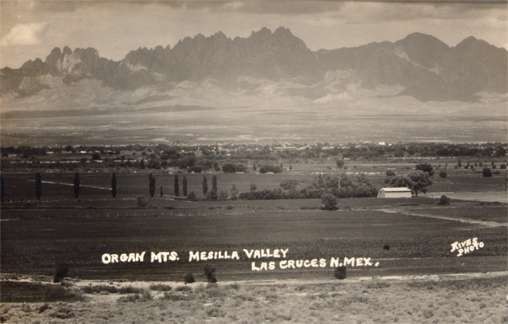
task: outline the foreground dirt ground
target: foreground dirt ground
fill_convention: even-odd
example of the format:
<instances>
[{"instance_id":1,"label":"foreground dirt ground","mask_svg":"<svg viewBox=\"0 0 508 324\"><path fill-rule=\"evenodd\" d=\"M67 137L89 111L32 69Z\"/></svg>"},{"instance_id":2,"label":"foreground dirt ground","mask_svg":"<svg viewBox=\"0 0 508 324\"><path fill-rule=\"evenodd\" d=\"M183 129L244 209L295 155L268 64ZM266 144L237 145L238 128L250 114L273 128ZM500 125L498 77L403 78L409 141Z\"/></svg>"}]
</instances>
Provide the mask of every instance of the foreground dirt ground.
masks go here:
<instances>
[{"instance_id":1,"label":"foreground dirt ground","mask_svg":"<svg viewBox=\"0 0 508 324\"><path fill-rule=\"evenodd\" d=\"M505 323L508 319L508 273L499 273L495 275L482 274L459 276L433 276L398 278L393 277L320 281L266 281L226 282L215 284L197 283L186 285L179 283L128 282L70 281L65 284L66 289L74 292L78 300L65 302L3 303L0 307L1 321L7 323L305 323Z\"/></svg>"}]
</instances>

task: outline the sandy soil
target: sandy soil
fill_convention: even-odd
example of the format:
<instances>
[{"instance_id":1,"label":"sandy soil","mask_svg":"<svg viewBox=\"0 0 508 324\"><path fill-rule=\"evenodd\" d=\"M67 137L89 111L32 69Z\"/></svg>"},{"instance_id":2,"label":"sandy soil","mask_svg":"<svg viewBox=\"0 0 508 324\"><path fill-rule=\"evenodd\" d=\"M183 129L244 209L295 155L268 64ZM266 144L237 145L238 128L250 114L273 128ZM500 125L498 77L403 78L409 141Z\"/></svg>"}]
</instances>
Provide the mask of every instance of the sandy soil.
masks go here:
<instances>
[{"instance_id":1,"label":"sandy soil","mask_svg":"<svg viewBox=\"0 0 508 324\"><path fill-rule=\"evenodd\" d=\"M227 282L215 284L197 283L185 286L180 283L71 281L66 284L67 288L82 292L83 300L74 302L28 303L3 303L0 307L1 322L10 323L206 323L368 323L506 323L508 319L508 274L504 272L495 274L467 274L459 276L446 275L442 276L355 278L343 280L313 281L263 281ZM126 288L121 294L121 287Z\"/></svg>"}]
</instances>

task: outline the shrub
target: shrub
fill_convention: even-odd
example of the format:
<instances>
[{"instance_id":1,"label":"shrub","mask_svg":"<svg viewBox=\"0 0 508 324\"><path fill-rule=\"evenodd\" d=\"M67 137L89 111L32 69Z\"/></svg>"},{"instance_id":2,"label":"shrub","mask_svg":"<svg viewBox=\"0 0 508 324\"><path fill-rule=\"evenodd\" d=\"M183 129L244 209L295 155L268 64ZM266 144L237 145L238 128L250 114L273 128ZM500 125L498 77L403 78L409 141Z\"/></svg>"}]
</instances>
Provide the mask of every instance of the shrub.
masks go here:
<instances>
[{"instance_id":1,"label":"shrub","mask_svg":"<svg viewBox=\"0 0 508 324\"><path fill-rule=\"evenodd\" d=\"M197 199L196 194L194 192L190 192L188 196L187 195L188 200L192 201L196 201Z\"/></svg>"},{"instance_id":2,"label":"shrub","mask_svg":"<svg viewBox=\"0 0 508 324\"><path fill-rule=\"evenodd\" d=\"M169 285L161 284L153 284L148 287L152 290L159 291L169 291L173 288Z\"/></svg>"},{"instance_id":3,"label":"shrub","mask_svg":"<svg viewBox=\"0 0 508 324\"><path fill-rule=\"evenodd\" d=\"M222 166L222 168L223 172L227 173L244 172L248 169L243 165L239 164L227 163Z\"/></svg>"},{"instance_id":4,"label":"shrub","mask_svg":"<svg viewBox=\"0 0 508 324\"><path fill-rule=\"evenodd\" d=\"M275 173L280 173L282 172L282 168L280 166L268 165L264 165L259 168L259 172L264 174L265 173L270 173L268 172Z\"/></svg>"},{"instance_id":5,"label":"shrub","mask_svg":"<svg viewBox=\"0 0 508 324\"><path fill-rule=\"evenodd\" d=\"M336 197L332 194L330 193L324 193L321 197L321 209L326 210L336 210L337 208L337 201Z\"/></svg>"},{"instance_id":6,"label":"shrub","mask_svg":"<svg viewBox=\"0 0 508 324\"><path fill-rule=\"evenodd\" d=\"M138 196L137 199L137 206L140 208L144 208L148 206L149 202L150 201L146 198L141 196Z\"/></svg>"},{"instance_id":7,"label":"shrub","mask_svg":"<svg viewBox=\"0 0 508 324\"><path fill-rule=\"evenodd\" d=\"M116 301L120 303L125 302L141 302L148 301L153 299L150 293L150 292L144 290L142 293L138 293L122 297L121 297Z\"/></svg>"},{"instance_id":8,"label":"shrub","mask_svg":"<svg viewBox=\"0 0 508 324\"><path fill-rule=\"evenodd\" d=\"M192 273L186 273L184 277L184 283L186 284L190 283L194 283L195 281L195 279Z\"/></svg>"},{"instance_id":9,"label":"shrub","mask_svg":"<svg viewBox=\"0 0 508 324\"><path fill-rule=\"evenodd\" d=\"M55 273L53 278L53 282L57 283L62 281L64 278L64 277L68 276L69 269L68 265L64 264L57 264L55 268Z\"/></svg>"},{"instance_id":10,"label":"shrub","mask_svg":"<svg viewBox=\"0 0 508 324\"><path fill-rule=\"evenodd\" d=\"M443 170L439 172L439 176L442 178L447 178L447 172Z\"/></svg>"},{"instance_id":11,"label":"shrub","mask_svg":"<svg viewBox=\"0 0 508 324\"><path fill-rule=\"evenodd\" d=\"M490 168L483 168L482 175L483 173L483 177L492 177L492 173Z\"/></svg>"},{"instance_id":12,"label":"shrub","mask_svg":"<svg viewBox=\"0 0 508 324\"><path fill-rule=\"evenodd\" d=\"M386 177L394 177L396 175L394 171L392 170L387 170L385 174L386 174Z\"/></svg>"},{"instance_id":13,"label":"shrub","mask_svg":"<svg viewBox=\"0 0 508 324\"><path fill-rule=\"evenodd\" d=\"M442 195L439 200L438 205L448 205L450 204L450 200L446 195Z\"/></svg>"},{"instance_id":14,"label":"shrub","mask_svg":"<svg viewBox=\"0 0 508 324\"><path fill-rule=\"evenodd\" d=\"M334 274L335 278L338 279L342 280L346 278L347 275L347 271L345 266L340 266L335 269Z\"/></svg>"},{"instance_id":15,"label":"shrub","mask_svg":"<svg viewBox=\"0 0 508 324\"><path fill-rule=\"evenodd\" d=\"M500 169L506 169L507 168L506 164L501 164L500 167Z\"/></svg>"},{"instance_id":16,"label":"shrub","mask_svg":"<svg viewBox=\"0 0 508 324\"><path fill-rule=\"evenodd\" d=\"M209 283L216 283L217 281L215 274L216 269L213 266L209 265L205 265L204 269L204 273Z\"/></svg>"}]
</instances>

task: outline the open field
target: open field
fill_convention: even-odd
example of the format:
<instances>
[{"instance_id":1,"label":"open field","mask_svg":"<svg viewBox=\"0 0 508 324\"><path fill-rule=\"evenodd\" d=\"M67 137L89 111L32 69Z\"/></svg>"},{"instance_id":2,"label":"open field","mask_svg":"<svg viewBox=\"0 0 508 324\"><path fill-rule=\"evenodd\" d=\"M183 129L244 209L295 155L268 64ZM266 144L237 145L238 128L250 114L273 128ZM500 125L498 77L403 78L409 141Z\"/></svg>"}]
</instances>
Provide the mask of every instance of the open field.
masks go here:
<instances>
[{"instance_id":1,"label":"open field","mask_svg":"<svg viewBox=\"0 0 508 324\"><path fill-rule=\"evenodd\" d=\"M201 275L204 264L211 263L216 267L219 280L264 277L333 277L333 268L320 268L251 272L249 260L218 260L188 263L188 250L238 250L253 248L288 248L290 259L345 257L370 257L379 262L379 267L351 268L349 275L401 274L506 270L505 256L508 250L506 205L456 201L448 207L437 208L436 201L428 198L386 200L371 198L341 199L339 211L322 211L318 200L236 201L218 202L194 202L154 199L149 207L137 208L135 199L121 199L83 200L77 203L71 200L66 203L55 201L28 204L24 203L5 203L2 212L2 263L4 272L52 274L56 263L67 263L70 268L70 275L85 278L118 278L160 280L180 280L187 271ZM172 263L143 263L101 264L100 260L102 253L121 253L143 251L177 251L181 259ZM473 220L479 218L489 220L499 225L492 227L432 218L407 216L404 212L416 209L439 214L452 214L460 210L469 211L463 215ZM458 258L449 251L451 242L477 237L485 243L485 247L466 257ZM384 212L388 207L396 212Z\"/></svg>"},{"instance_id":2,"label":"open field","mask_svg":"<svg viewBox=\"0 0 508 324\"><path fill-rule=\"evenodd\" d=\"M8 293L14 292L19 295L30 293L30 298L40 298L29 303L8 302L0 306L1 322L18 323L32 322L47 323L75 322L80 323L145 323L150 322L183 323L322 323L326 322L345 323L504 323L508 320L506 292L508 280L506 273L482 275L410 277L398 279L386 277L321 281L233 282L210 285L197 283L185 286L175 283L72 281L66 283L65 287L45 282L36 282L9 281ZM59 296L62 301L50 303L48 299L39 293L44 290L53 292L50 296ZM29 291L21 287L32 287Z\"/></svg>"},{"instance_id":3,"label":"open field","mask_svg":"<svg viewBox=\"0 0 508 324\"><path fill-rule=\"evenodd\" d=\"M73 198L72 173L43 173L43 194L40 203L34 199L33 173L4 173L6 192L1 214L2 254L3 271L23 273L52 274L56 264L69 264L70 275L86 278L112 278L180 280L187 271L200 276L205 263L214 264L219 279L310 277L333 277L333 268L298 269L251 272L251 260L217 260L188 263L188 251L239 250L253 248L288 248L290 259L345 257L370 257L380 263L378 267L351 267L348 275L460 272L506 270L508 208L506 204L453 200L450 206L438 206L436 198L392 199L361 198L339 200L339 211L321 211L319 199L247 201L195 201L172 200L174 175L155 171L157 194L147 207L139 207L135 198L148 195L148 171L117 174L119 195L114 200L110 193L110 173L81 173L81 193L79 201ZM219 191L229 190L233 184L243 193L254 183L259 189L275 189L285 179L299 180L304 185L311 184L317 171L339 172L329 160L318 164L295 163L292 171L279 174L218 174ZM447 179L434 175L429 194L445 190L457 193L474 191L504 193L505 178L503 173L486 178L469 170L449 168ZM101 264L101 256L105 253L125 253L143 251L177 251L181 260L165 264L144 263ZM381 162L348 163L347 173L364 172L372 183L382 187L385 169L391 169L400 175L414 168L414 163L393 163ZM485 243L485 247L459 259L450 253L450 243L477 237ZM189 192L195 192L200 198L202 174L188 174ZM164 187L164 197L159 198L159 185Z\"/></svg>"}]
</instances>

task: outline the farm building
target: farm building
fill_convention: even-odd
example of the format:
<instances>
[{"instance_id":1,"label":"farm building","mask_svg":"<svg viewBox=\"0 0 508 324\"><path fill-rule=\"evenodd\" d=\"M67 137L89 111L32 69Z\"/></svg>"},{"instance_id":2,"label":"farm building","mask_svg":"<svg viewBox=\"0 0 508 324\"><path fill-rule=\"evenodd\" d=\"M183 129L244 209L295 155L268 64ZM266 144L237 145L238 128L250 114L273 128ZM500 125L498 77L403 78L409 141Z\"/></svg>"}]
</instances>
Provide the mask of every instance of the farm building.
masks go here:
<instances>
[{"instance_id":1,"label":"farm building","mask_svg":"<svg viewBox=\"0 0 508 324\"><path fill-rule=\"evenodd\" d=\"M412 198L412 192L409 188L405 187L396 187L392 188L381 188L378 192L377 198Z\"/></svg>"}]
</instances>

